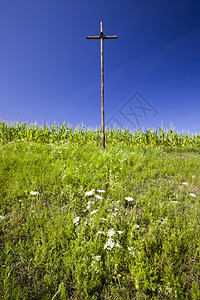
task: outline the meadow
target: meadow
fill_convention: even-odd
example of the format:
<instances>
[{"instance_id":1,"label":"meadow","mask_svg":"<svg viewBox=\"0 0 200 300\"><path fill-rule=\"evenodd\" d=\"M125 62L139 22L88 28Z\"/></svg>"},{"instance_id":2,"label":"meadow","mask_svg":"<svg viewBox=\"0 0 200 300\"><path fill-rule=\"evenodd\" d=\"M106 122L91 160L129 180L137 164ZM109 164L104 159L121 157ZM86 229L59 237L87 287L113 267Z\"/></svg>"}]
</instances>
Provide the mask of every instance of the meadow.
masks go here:
<instances>
[{"instance_id":1,"label":"meadow","mask_svg":"<svg viewBox=\"0 0 200 300\"><path fill-rule=\"evenodd\" d=\"M59 299L123 299L191 299L196 300L200 299L200 145L200 134L179 133L174 129L165 130L161 128L157 130L135 131L111 129L106 130L106 149L101 152L100 143L101 130L88 130L84 127L73 129L65 124L53 126L21 123L15 124L0 122L0 279L0 298L13 300L22 299L54 300Z\"/></svg>"}]
</instances>

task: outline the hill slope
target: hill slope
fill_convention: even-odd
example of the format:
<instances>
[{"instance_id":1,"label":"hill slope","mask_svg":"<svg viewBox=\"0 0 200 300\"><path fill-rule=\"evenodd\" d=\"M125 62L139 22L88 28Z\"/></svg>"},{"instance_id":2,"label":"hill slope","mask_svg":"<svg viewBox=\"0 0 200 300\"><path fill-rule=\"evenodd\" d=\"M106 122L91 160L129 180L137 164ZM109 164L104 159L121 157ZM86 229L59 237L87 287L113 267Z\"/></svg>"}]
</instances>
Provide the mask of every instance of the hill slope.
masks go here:
<instances>
[{"instance_id":1,"label":"hill slope","mask_svg":"<svg viewBox=\"0 0 200 300\"><path fill-rule=\"evenodd\" d=\"M0 262L1 285L0 294L3 299L200 299L200 263L199 259L200 243L200 150L196 149L191 150L159 148L145 148L133 146L108 146L103 153L98 147L88 145L78 146L65 143L61 144L46 144L18 141L0 144L0 224L1 228L0 243L1 247Z\"/></svg>"}]
</instances>

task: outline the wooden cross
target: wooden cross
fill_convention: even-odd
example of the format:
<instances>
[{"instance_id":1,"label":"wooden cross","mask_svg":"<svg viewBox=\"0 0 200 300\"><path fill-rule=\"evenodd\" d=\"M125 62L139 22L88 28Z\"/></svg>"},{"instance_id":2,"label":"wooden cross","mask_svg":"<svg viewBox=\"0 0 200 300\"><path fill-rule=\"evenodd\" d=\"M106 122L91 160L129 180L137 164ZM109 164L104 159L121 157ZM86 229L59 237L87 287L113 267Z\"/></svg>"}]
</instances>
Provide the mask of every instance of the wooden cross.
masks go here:
<instances>
[{"instance_id":1,"label":"wooden cross","mask_svg":"<svg viewBox=\"0 0 200 300\"><path fill-rule=\"evenodd\" d=\"M106 39L117 39L117 36L105 36L103 30L103 22L100 22L100 35L98 36L87 36L87 39L101 39L101 124L102 128L101 141L101 149L104 150L105 148L105 131L104 114L104 64L103 47L103 40Z\"/></svg>"}]
</instances>

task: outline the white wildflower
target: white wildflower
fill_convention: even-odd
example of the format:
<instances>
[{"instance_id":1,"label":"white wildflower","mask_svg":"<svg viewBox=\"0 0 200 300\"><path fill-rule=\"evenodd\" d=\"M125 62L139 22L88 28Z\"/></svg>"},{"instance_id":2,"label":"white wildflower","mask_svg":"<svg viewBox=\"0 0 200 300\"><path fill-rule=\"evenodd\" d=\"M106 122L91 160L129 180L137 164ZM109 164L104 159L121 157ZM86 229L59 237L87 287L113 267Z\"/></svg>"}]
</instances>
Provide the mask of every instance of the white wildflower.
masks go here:
<instances>
[{"instance_id":1,"label":"white wildflower","mask_svg":"<svg viewBox=\"0 0 200 300\"><path fill-rule=\"evenodd\" d=\"M115 233L114 229L109 229L107 233L108 236L111 237L115 235Z\"/></svg>"},{"instance_id":2,"label":"white wildflower","mask_svg":"<svg viewBox=\"0 0 200 300\"><path fill-rule=\"evenodd\" d=\"M94 257L96 261L100 261L101 257L102 256L96 256Z\"/></svg>"},{"instance_id":3,"label":"white wildflower","mask_svg":"<svg viewBox=\"0 0 200 300\"><path fill-rule=\"evenodd\" d=\"M168 217L166 217L161 221L164 222L168 221Z\"/></svg>"},{"instance_id":4,"label":"white wildflower","mask_svg":"<svg viewBox=\"0 0 200 300\"><path fill-rule=\"evenodd\" d=\"M196 194L192 193L190 193L190 196L193 197L197 197Z\"/></svg>"},{"instance_id":5,"label":"white wildflower","mask_svg":"<svg viewBox=\"0 0 200 300\"><path fill-rule=\"evenodd\" d=\"M113 248L115 244L112 238L109 238L105 245L104 244L104 249L107 250L112 250L112 248Z\"/></svg>"},{"instance_id":6,"label":"white wildflower","mask_svg":"<svg viewBox=\"0 0 200 300\"><path fill-rule=\"evenodd\" d=\"M172 289L170 286L170 283L167 283L166 290L167 294L171 294L173 290Z\"/></svg>"},{"instance_id":7,"label":"white wildflower","mask_svg":"<svg viewBox=\"0 0 200 300\"><path fill-rule=\"evenodd\" d=\"M128 202L132 202L133 200L133 198L131 197L125 197L125 198Z\"/></svg>"},{"instance_id":8,"label":"white wildflower","mask_svg":"<svg viewBox=\"0 0 200 300\"><path fill-rule=\"evenodd\" d=\"M92 260L91 264L91 268L97 273L99 273L99 265L101 258L101 256L96 256L92 255L93 260Z\"/></svg>"},{"instance_id":9,"label":"white wildflower","mask_svg":"<svg viewBox=\"0 0 200 300\"><path fill-rule=\"evenodd\" d=\"M95 210L90 213L91 215L95 214L98 210L97 208L96 210Z\"/></svg>"},{"instance_id":10,"label":"white wildflower","mask_svg":"<svg viewBox=\"0 0 200 300\"><path fill-rule=\"evenodd\" d=\"M104 234L104 232L100 231L98 231L97 234Z\"/></svg>"},{"instance_id":11,"label":"white wildflower","mask_svg":"<svg viewBox=\"0 0 200 300\"><path fill-rule=\"evenodd\" d=\"M4 220L5 218L5 216L0 216L0 220Z\"/></svg>"},{"instance_id":12,"label":"white wildflower","mask_svg":"<svg viewBox=\"0 0 200 300\"><path fill-rule=\"evenodd\" d=\"M121 248L121 246L118 241L115 243L115 245L116 247Z\"/></svg>"},{"instance_id":13,"label":"white wildflower","mask_svg":"<svg viewBox=\"0 0 200 300\"><path fill-rule=\"evenodd\" d=\"M170 203L180 203L177 201L170 201Z\"/></svg>"},{"instance_id":14,"label":"white wildflower","mask_svg":"<svg viewBox=\"0 0 200 300\"><path fill-rule=\"evenodd\" d=\"M121 235L122 233L123 235L123 231L117 231L117 233Z\"/></svg>"},{"instance_id":15,"label":"white wildflower","mask_svg":"<svg viewBox=\"0 0 200 300\"><path fill-rule=\"evenodd\" d=\"M95 191L93 190L89 191L87 191L85 192L85 196L93 196Z\"/></svg>"},{"instance_id":16,"label":"white wildflower","mask_svg":"<svg viewBox=\"0 0 200 300\"><path fill-rule=\"evenodd\" d=\"M136 224L131 228L134 229L138 229L140 226L137 224Z\"/></svg>"},{"instance_id":17,"label":"white wildflower","mask_svg":"<svg viewBox=\"0 0 200 300\"><path fill-rule=\"evenodd\" d=\"M128 247L128 252L129 250L130 254L135 255L135 252L133 251L133 247Z\"/></svg>"},{"instance_id":18,"label":"white wildflower","mask_svg":"<svg viewBox=\"0 0 200 300\"><path fill-rule=\"evenodd\" d=\"M94 203L95 202L89 201L88 200L86 209L90 209L92 203L93 205Z\"/></svg>"},{"instance_id":19,"label":"white wildflower","mask_svg":"<svg viewBox=\"0 0 200 300\"><path fill-rule=\"evenodd\" d=\"M73 219L73 223L76 225L79 223L80 217L78 216Z\"/></svg>"},{"instance_id":20,"label":"white wildflower","mask_svg":"<svg viewBox=\"0 0 200 300\"><path fill-rule=\"evenodd\" d=\"M100 218L101 220L108 221L106 218Z\"/></svg>"},{"instance_id":21,"label":"white wildflower","mask_svg":"<svg viewBox=\"0 0 200 300\"><path fill-rule=\"evenodd\" d=\"M34 196L37 195L39 195L39 192L37 191L31 191L30 194Z\"/></svg>"},{"instance_id":22,"label":"white wildflower","mask_svg":"<svg viewBox=\"0 0 200 300\"><path fill-rule=\"evenodd\" d=\"M105 193L105 190L97 190L98 193Z\"/></svg>"},{"instance_id":23,"label":"white wildflower","mask_svg":"<svg viewBox=\"0 0 200 300\"><path fill-rule=\"evenodd\" d=\"M189 183L185 182L182 182L183 185L187 185Z\"/></svg>"},{"instance_id":24,"label":"white wildflower","mask_svg":"<svg viewBox=\"0 0 200 300\"><path fill-rule=\"evenodd\" d=\"M103 198L103 197L99 195L95 195L95 198L99 199L97 200L102 200Z\"/></svg>"}]
</instances>

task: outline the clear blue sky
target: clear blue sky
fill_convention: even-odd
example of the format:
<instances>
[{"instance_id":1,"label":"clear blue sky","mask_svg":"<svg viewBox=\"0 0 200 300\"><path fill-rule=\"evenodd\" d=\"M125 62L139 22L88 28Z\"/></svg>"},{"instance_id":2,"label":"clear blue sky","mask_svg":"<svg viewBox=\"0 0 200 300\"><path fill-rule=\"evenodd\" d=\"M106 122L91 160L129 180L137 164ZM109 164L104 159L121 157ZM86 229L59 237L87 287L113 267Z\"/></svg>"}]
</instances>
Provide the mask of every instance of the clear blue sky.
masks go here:
<instances>
[{"instance_id":1,"label":"clear blue sky","mask_svg":"<svg viewBox=\"0 0 200 300\"><path fill-rule=\"evenodd\" d=\"M115 122L130 129L151 127L156 128L163 124L164 128L169 128L171 122L177 130L189 130L193 132L200 132L200 0L135 0L115 1L77 0L73 1L65 0L0 0L0 119L8 121L22 121L52 124L55 120L60 123L64 121L75 126L83 123L88 127L99 127L101 123L100 114L100 40L86 40L86 35L98 35L100 30L100 21L103 21L105 35L118 35L118 40L104 40L105 84L105 116L107 125L111 125ZM145 109L141 110L141 104Z\"/></svg>"}]
</instances>

